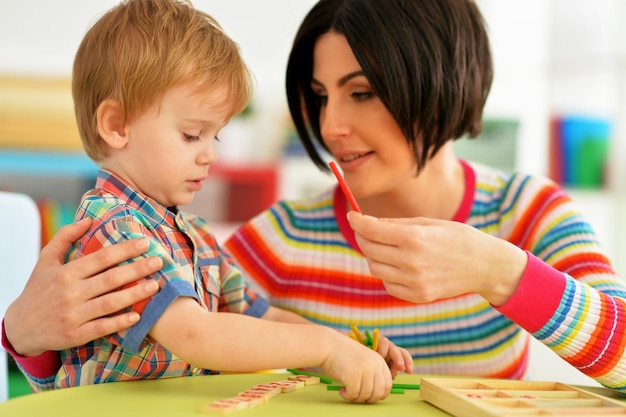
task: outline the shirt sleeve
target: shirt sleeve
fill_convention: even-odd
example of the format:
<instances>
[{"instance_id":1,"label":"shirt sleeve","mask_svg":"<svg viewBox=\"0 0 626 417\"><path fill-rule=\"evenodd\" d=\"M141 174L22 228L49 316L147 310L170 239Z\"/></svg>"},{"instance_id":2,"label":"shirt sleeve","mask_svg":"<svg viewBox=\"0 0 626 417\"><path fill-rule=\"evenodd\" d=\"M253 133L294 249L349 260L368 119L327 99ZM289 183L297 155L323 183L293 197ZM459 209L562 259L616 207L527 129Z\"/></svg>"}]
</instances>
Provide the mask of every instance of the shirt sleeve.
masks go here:
<instances>
[{"instance_id":1,"label":"shirt sleeve","mask_svg":"<svg viewBox=\"0 0 626 417\"><path fill-rule=\"evenodd\" d=\"M61 364L59 353L56 351L46 351L39 355L30 357L19 355L14 349L7 337L5 332L4 321L2 321L2 346L13 359L22 372L26 375L29 380L34 378L47 379L54 378Z\"/></svg>"},{"instance_id":2,"label":"shirt sleeve","mask_svg":"<svg viewBox=\"0 0 626 417\"><path fill-rule=\"evenodd\" d=\"M576 368L605 386L621 394L626 395L626 287L613 268L595 233L574 202L559 186L548 180L519 176L509 188L514 195L504 197L503 202L516 201L516 207L502 206L503 217L501 230L511 230L509 240L528 252L528 262L516 292L504 305L496 307L500 312L528 331L536 338Z\"/></svg>"},{"instance_id":3,"label":"shirt sleeve","mask_svg":"<svg viewBox=\"0 0 626 417\"><path fill-rule=\"evenodd\" d=\"M261 318L269 308L269 303L266 298L262 297L251 288L249 278L228 253L217 241L205 219L194 215L187 215L186 220L193 226L189 230L194 230L198 237L203 243L197 250L198 265L199 273L202 275L206 293L219 293L217 304L217 311L236 313ZM212 302L207 300L207 304L212 305Z\"/></svg>"},{"instance_id":4,"label":"shirt sleeve","mask_svg":"<svg viewBox=\"0 0 626 417\"><path fill-rule=\"evenodd\" d=\"M144 279L151 279L157 282L160 288L158 292L152 297L137 303L126 309L128 311L133 310L140 314L140 321L129 328L105 337L112 343L122 347L134 353L138 353L146 343L150 343L148 333L170 304L179 297L187 297L198 298L196 291L191 283L182 278L179 268L170 255L167 246L145 226L141 222L123 218L104 223L82 240L76 256L83 256L105 247L131 239L138 238L147 238L150 244L149 249L139 257L125 262L126 263L134 262L142 258L156 256L162 258L163 266L159 271Z\"/></svg>"},{"instance_id":5,"label":"shirt sleeve","mask_svg":"<svg viewBox=\"0 0 626 417\"><path fill-rule=\"evenodd\" d=\"M496 307L500 312L531 333L538 331L549 321L557 310L564 293L566 280L564 274L546 264L530 253L526 252L528 256L528 262L519 284L517 291L504 305Z\"/></svg>"},{"instance_id":6,"label":"shirt sleeve","mask_svg":"<svg viewBox=\"0 0 626 417\"><path fill-rule=\"evenodd\" d=\"M224 272L221 278L221 292L220 301L218 309L220 311L234 312L243 314L254 317L260 318L266 313L269 308L269 304L267 300L259 295L251 289L249 287L240 269L234 264L229 256L222 254L222 264L220 269Z\"/></svg>"}]
</instances>

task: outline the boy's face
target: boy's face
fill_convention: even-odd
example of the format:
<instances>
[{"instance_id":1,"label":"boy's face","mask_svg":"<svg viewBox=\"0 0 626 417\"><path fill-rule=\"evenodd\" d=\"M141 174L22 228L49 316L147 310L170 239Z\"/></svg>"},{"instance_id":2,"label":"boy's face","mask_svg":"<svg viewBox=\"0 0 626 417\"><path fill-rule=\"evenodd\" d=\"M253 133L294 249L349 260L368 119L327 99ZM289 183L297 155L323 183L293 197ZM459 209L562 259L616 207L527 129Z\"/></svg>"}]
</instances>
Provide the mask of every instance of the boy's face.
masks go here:
<instances>
[{"instance_id":1,"label":"boy's face","mask_svg":"<svg viewBox=\"0 0 626 417\"><path fill-rule=\"evenodd\" d=\"M127 126L128 144L119 152L117 164L123 172L114 171L143 193L167 207L191 203L195 193L202 188L202 183L207 177L210 166L217 161L214 145L218 132L228 121L231 109L227 88L222 88L206 93L196 94L191 86L178 86L167 90L161 103L156 103L138 118Z\"/></svg>"}]
</instances>

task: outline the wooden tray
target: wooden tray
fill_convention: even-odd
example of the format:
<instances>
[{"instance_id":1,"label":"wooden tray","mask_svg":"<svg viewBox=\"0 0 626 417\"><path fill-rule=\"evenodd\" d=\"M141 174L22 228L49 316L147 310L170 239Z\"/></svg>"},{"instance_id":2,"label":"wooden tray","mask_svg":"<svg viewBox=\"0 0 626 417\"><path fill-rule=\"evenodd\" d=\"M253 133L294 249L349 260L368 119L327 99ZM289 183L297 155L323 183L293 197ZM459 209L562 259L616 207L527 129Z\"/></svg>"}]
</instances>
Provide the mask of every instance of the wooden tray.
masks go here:
<instances>
[{"instance_id":1,"label":"wooden tray","mask_svg":"<svg viewBox=\"0 0 626 417\"><path fill-rule=\"evenodd\" d=\"M420 398L457 417L512 417L565 416L604 417L616 415L626 416L626 404L580 388L557 382L539 382L486 379L466 379L422 378Z\"/></svg>"}]
</instances>

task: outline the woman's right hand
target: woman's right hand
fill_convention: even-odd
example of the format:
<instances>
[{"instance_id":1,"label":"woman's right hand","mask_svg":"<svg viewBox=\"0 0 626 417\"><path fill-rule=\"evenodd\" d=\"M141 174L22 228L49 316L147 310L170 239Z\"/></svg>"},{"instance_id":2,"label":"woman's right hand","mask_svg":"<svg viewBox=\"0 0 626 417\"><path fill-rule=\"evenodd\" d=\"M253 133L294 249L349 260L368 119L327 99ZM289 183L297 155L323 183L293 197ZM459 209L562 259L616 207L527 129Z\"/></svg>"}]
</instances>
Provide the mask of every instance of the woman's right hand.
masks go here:
<instances>
[{"instance_id":1,"label":"woman's right hand","mask_svg":"<svg viewBox=\"0 0 626 417\"><path fill-rule=\"evenodd\" d=\"M352 211L347 214L350 225L355 232L356 241L367 260L371 275L380 278L389 294L409 302L426 303L470 293L477 293L495 306L503 305L516 291L527 264L528 256L522 249L507 241L485 233L469 225L460 222L427 218L399 218L379 219Z\"/></svg>"},{"instance_id":2,"label":"woman's right hand","mask_svg":"<svg viewBox=\"0 0 626 417\"><path fill-rule=\"evenodd\" d=\"M139 255L148 250L148 242L138 239L132 240L108 247L64 265L64 257L73 242L81 238L89 229L91 221L86 219L74 224L64 226L44 248L22 293L7 309L4 320L6 336L16 352L23 356L36 356L48 350L60 350L84 344L99 337L128 328L139 320L139 315L134 312L115 313L158 292L158 286L152 279L119 291L114 290L158 271L162 267L161 259L153 257L121 266L116 265Z\"/></svg>"}]
</instances>

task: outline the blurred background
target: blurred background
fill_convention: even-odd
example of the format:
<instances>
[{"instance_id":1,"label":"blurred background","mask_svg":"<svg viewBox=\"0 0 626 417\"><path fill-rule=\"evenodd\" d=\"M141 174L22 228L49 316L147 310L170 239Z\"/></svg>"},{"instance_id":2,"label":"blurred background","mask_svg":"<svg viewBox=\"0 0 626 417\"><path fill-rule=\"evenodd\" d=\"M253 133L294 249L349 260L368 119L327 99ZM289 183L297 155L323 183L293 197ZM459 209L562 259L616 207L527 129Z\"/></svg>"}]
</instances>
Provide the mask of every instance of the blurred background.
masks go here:
<instances>
[{"instance_id":1,"label":"blurred background","mask_svg":"<svg viewBox=\"0 0 626 417\"><path fill-rule=\"evenodd\" d=\"M477 0L488 24L495 65L495 78L484 116L484 132L478 140L460 140L456 144L459 155L509 171L518 170L549 176L567 188L595 228L619 272L624 275L626 263L620 258L626 239L626 221L621 215L625 206L626 145L624 140L626 115L626 36L623 28L626 21L626 3L616 0ZM0 3L0 189L25 192L35 197L41 210L44 244L60 225L70 222L81 194L92 185L97 168L83 153L74 124L69 82L74 54L87 28L117 0L96 0L81 2L70 0L25 0ZM236 225L259 212L277 199L307 196L335 183L332 177L318 172L300 149L289 121L284 91L284 73L290 44L301 19L315 2L311 0L194 0L194 5L214 16L238 44L256 79L256 92L247 112L233 119L222 134L218 149L220 163L211 169L212 178L188 208L208 218L220 238L226 236Z\"/></svg>"}]
</instances>

